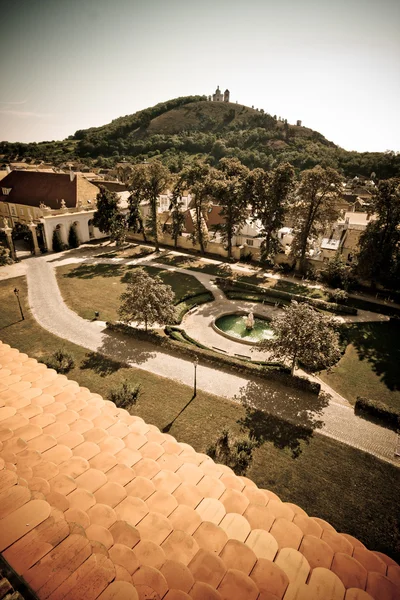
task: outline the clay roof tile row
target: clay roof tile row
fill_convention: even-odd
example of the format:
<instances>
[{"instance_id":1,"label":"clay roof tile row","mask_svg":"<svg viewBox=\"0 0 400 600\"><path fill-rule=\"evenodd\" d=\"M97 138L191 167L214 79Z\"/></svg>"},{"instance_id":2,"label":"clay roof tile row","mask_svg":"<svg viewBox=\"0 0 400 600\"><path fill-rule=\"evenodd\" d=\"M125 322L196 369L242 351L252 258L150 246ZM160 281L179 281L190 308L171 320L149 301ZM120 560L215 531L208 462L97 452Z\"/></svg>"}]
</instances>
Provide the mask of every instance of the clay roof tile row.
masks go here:
<instances>
[{"instance_id":1,"label":"clay roof tile row","mask_svg":"<svg viewBox=\"0 0 400 600\"><path fill-rule=\"evenodd\" d=\"M40 599L131 600L248 600L400 600L400 568L389 556L369 550L353 536L339 533L325 520L309 516L297 505L283 502L271 491L259 489L249 478L236 476L228 467L216 464L208 457L126 411L0 342L0 550L7 561L28 583Z\"/></svg>"}]
</instances>

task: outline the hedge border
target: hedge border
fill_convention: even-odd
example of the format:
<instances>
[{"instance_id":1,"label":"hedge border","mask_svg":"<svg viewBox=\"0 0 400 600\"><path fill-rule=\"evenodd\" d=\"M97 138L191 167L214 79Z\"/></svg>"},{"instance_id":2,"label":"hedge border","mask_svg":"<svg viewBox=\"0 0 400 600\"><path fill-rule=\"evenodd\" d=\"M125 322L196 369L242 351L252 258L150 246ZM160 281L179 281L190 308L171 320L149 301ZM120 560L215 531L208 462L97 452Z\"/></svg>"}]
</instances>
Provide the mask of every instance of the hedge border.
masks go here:
<instances>
[{"instance_id":1,"label":"hedge border","mask_svg":"<svg viewBox=\"0 0 400 600\"><path fill-rule=\"evenodd\" d=\"M240 281L241 282L228 278L223 278L217 277L215 281L224 291L231 289L232 291L241 290L248 290L258 295L288 300L294 300L307 303L316 307L331 312L353 315L359 314L356 308L322 300L296 294L292 294L281 290L276 290L272 288L263 288L255 285Z\"/></svg>"},{"instance_id":2,"label":"hedge border","mask_svg":"<svg viewBox=\"0 0 400 600\"><path fill-rule=\"evenodd\" d=\"M223 355L204 347L200 347L197 342L196 346L189 342L183 343L168 337L166 333L162 334L154 331L146 331L139 329L120 323L113 323L107 322L106 325L109 330L119 332L141 340L151 342L163 347L192 358L196 356L204 362L220 367L227 367L238 372L268 380L273 380L284 385L310 393L318 396L321 388L320 384L310 381L305 378L290 374L290 369L281 365L272 364L262 365L256 364L226 355ZM191 339L188 335L187 338Z\"/></svg>"},{"instance_id":3,"label":"hedge border","mask_svg":"<svg viewBox=\"0 0 400 600\"><path fill-rule=\"evenodd\" d=\"M215 301L215 297L213 295L209 290L205 290L205 291L195 295L191 295L181 300L176 304L174 306L177 312L176 323L179 324L182 322L184 316L195 306L204 304ZM186 304L189 300L193 300L194 302Z\"/></svg>"},{"instance_id":4,"label":"hedge border","mask_svg":"<svg viewBox=\"0 0 400 600\"><path fill-rule=\"evenodd\" d=\"M400 412L390 409L385 403L362 397L357 397L354 409L355 414L363 418L384 426L396 432L400 432Z\"/></svg>"}]
</instances>

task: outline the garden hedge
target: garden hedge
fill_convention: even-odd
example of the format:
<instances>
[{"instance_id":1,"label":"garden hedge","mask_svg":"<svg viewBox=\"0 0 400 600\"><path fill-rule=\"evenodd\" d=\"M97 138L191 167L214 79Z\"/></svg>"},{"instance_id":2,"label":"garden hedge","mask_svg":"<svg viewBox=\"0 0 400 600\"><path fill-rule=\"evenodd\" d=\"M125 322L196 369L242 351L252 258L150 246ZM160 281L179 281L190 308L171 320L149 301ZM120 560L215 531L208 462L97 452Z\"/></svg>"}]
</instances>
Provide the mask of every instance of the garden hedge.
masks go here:
<instances>
[{"instance_id":1,"label":"garden hedge","mask_svg":"<svg viewBox=\"0 0 400 600\"><path fill-rule=\"evenodd\" d=\"M390 408L382 402L362 397L357 397L354 410L355 414L383 425L395 431L400 431L400 412L394 410Z\"/></svg>"},{"instance_id":2,"label":"garden hedge","mask_svg":"<svg viewBox=\"0 0 400 600\"><path fill-rule=\"evenodd\" d=\"M263 288L256 285L240 281L241 282L226 278L216 278L216 282L224 291L227 290L247 290L255 294L263 296L281 299L288 301L295 300L299 302L305 302L318 308L331 312L348 314L352 315L356 315L358 311L355 307L343 305L335 303L296 294L294 294L280 290L276 290L272 288Z\"/></svg>"},{"instance_id":3,"label":"garden hedge","mask_svg":"<svg viewBox=\"0 0 400 600\"><path fill-rule=\"evenodd\" d=\"M214 301L215 299L212 293L208 291L205 291L200 293L194 294L189 294L185 296L181 299L175 305L176 310L177 308L175 324L180 324L182 321L184 315L192 308L196 305L200 305L205 303Z\"/></svg>"},{"instance_id":4,"label":"garden hedge","mask_svg":"<svg viewBox=\"0 0 400 600\"><path fill-rule=\"evenodd\" d=\"M310 381L305 378L297 376L292 376L289 369L285 366L274 363L255 363L219 353L209 349L196 342L177 328L169 327L166 331L175 331L187 339L187 343L179 341L170 337L165 333L144 330L131 327L121 323L113 323L106 323L108 329L126 334L144 341L149 341L180 354L187 356L193 359L194 354L204 362L209 363L218 367L226 367L231 370L247 375L275 381L284 385L294 388L316 395L320 393L320 384Z\"/></svg>"}]
</instances>

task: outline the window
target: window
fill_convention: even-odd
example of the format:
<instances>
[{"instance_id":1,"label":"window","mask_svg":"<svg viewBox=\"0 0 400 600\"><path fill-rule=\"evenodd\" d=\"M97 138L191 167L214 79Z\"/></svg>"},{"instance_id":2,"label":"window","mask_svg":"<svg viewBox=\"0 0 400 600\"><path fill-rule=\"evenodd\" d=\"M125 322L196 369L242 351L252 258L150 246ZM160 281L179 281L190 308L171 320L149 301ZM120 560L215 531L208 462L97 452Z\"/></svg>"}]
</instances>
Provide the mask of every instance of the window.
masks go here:
<instances>
[{"instance_id":1,"label":"window","mask_svg":"<svg viewBox=\"0 0 400 600\"><path fill-rule=\"evenodd\" d=\"M20 215L24 215L24 210L21 206L20 209Z\"/></svg>"},{"instance_id":2,"label":"window","mask_svg":"<svg viewBox=\"0 0 400 600\"><path fill-rule=\"evenodd\" d=\"M2 191L3 195L9 195L9 192L10 194L12 188L4 188L3 186Z\"/></svg>"},{"instance_id":3,"label":"window","mask_svg":"<svg viewBox=\"0 0 400 600\"><path fill-rule=\"evenodd\" d=\"M15 207L16 206L10 205L10 209L11 213L13 216L17 216L16 210Z\"/></svg>"},{"instance_id":4,"label":"window","mask_svg":"<svg viewBox=\"0 0 400 600\"><path fill-rule=\"evenodd\" d=\"M252 239L246 239L246 245L251 246L255 245L254 244L254 240Z\"/></svg>"}]
</instances>

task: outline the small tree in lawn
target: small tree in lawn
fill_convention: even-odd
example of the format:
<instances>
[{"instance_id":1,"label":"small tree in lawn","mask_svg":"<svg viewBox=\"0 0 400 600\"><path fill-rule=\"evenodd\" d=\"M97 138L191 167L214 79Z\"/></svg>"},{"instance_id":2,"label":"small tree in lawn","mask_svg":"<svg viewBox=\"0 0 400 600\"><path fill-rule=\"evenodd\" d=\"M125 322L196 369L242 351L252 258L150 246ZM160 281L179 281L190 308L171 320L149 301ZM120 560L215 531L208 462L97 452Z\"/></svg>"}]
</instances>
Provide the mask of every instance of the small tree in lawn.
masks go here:
<instances>
[{"instance_id":1,"label":"small tree in lawn","mask_svg":"<svg viewBox=\"0 0 400 600\"><path fill-rule=\"evenodd\" d=\"M334 319L325 316L306 303L299 303L292 301L291 305L283 309L283 313L273 318L270 324L275 335L271 340L263 340L259 345L259 349L269 351L273 359L290 361L292 376L298 362L312 370L319 370L332 366L340 359L339 338Z\"/></svg>"},{"instance_id":2,"label":"small tree in lawn","mask_svg":"<svg viewBox=\"0 0 400 600\"><path fill-rule=\"evenodd\" d=\"M122 321L126 323L134 321L139 324L144 324L146 329L156 323L162 325L173 322L175 318L174 300L175 296L171 286L164 284L159 276L152 277L143 268L137 268L130 274L128 282L127 291L121 295L121 305L119 311L119 315Z\"/></svg>"}]
</instances>

